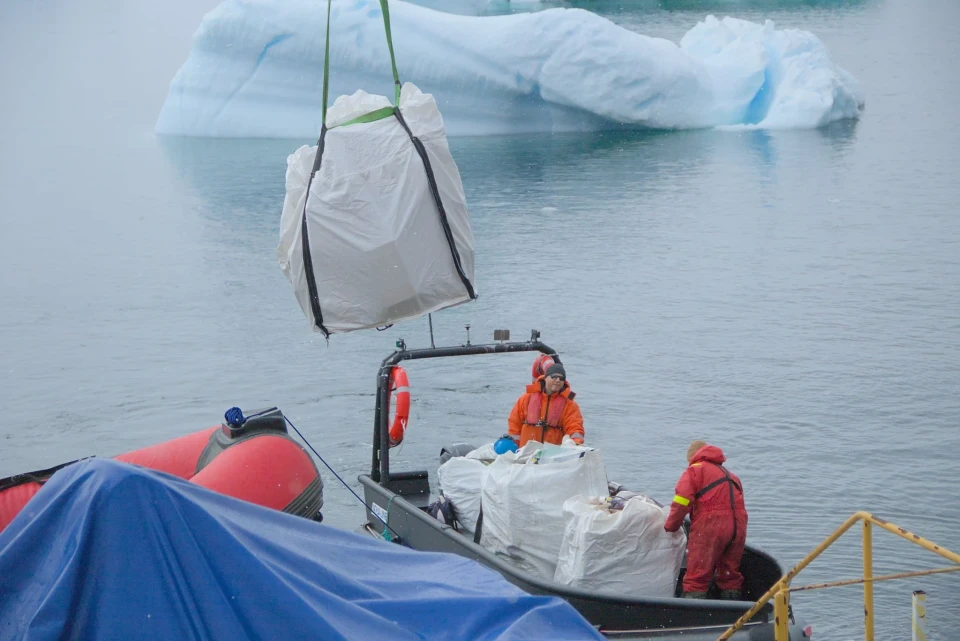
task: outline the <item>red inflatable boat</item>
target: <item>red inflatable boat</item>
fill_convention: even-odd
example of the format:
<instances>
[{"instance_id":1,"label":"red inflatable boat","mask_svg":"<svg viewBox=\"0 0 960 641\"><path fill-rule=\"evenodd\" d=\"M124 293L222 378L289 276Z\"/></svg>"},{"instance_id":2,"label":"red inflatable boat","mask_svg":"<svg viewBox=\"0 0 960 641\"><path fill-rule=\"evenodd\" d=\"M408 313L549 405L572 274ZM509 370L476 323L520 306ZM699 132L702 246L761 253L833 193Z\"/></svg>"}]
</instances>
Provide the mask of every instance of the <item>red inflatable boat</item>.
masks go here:
<instances>
[{"instance_id":1,"label":"red inflatable boat","mask_svg":"<svg viewBox=\"0 0 960 641\"><path fill-rule=\"evenodd\" d=\"M319 472L311 457L287 432L285 418L277 407L257 412L246 418L235 408L226 414L229 422L159 444L119 455L114 459L171 474L223 494L307 518L319 520L323 499L323 486ZM47 470L17 475L0 480L0 532L9 524L56 471L71 463L67 463Z\"/></svg>"}]
</instances>

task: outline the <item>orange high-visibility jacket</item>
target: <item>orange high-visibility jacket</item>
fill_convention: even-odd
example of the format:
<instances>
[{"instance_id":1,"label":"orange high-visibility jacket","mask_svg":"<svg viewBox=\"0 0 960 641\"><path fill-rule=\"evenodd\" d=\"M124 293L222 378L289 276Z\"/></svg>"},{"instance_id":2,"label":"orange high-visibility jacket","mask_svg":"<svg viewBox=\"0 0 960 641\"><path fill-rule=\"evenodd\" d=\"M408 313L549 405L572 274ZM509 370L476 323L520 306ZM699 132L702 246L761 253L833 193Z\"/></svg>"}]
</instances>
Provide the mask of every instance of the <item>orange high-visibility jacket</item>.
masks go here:
<instances>
[{"instance_id":1,"label":"orange high-visibility jacket","mask_svg":"<svg viewBox=\"0 0 960 641\"><path fill-rule=\"evenodd\" d=\"M565 433L578 443L582 443L584 436L583 419L579 406L574 400L575 394L565 380L563 388L557 393L549 396L544 393L544 378L542 375L537 381L527 386L526 393L518 399L508 419L508 433L516 439L521 447L531 440L559 445Z\"/></svg>"}]
</instances>

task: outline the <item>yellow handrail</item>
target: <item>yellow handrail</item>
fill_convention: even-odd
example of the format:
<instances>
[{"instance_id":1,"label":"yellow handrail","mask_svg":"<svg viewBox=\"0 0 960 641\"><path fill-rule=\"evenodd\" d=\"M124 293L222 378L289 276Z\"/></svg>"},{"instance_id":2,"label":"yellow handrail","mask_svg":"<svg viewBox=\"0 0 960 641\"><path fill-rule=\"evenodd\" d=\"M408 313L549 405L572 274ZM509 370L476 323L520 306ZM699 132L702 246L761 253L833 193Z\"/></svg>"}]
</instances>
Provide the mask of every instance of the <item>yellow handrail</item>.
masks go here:
<instances>
[{"instance_id":1,"label":"yellow handrail","mask_svg":"<svg viewBox=\"0 0 960 641\"><path fill-rule=\"evenodd\" d=\"M789 592L863 583L864 589L865 641L874 641L873 594L873 582L940 573L960 571L960 555L944 548L867 512L860 511L854 514L766 592L757 603L720 636L717 641L726 641L763 608L770 600L774 598L775 641L789 641ZM792 589L789 582L857 522L863 522L863 578L811 585ZM959 565L951 567L873 577L872 528L873 524L943 557Z\"/></svg>"}]
</instances>

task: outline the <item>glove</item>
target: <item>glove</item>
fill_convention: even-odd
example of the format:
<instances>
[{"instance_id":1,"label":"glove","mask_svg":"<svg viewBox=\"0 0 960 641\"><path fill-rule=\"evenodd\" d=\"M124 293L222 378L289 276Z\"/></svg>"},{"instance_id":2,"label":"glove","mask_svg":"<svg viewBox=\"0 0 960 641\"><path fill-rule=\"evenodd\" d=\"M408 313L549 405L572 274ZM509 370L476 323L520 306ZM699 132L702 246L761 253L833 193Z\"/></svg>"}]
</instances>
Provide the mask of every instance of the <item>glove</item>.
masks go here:
<instances>
[{"instance_id":1,"label":"glove","mask_svg":"<svg viewBox=\"0 0 960 641\"><path fill-rule=\"evenodd\" d=\"M494 443L494 450L499 455L508 452L516 452L518 448L517 442L509 436L502 437Z\"/></svg>"}]
</instances>

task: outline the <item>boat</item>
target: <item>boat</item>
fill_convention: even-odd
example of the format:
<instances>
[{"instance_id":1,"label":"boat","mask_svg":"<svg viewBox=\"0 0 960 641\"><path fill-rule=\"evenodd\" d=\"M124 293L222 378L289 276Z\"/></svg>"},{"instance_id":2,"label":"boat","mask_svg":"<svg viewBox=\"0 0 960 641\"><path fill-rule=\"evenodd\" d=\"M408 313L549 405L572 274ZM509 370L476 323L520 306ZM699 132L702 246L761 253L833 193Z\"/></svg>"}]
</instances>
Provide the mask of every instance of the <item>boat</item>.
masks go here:
<instances>
[{"instance_id":1,"label":"boat","mask_svg":"<svg viewBox=\"0 0 960 641\"><path fill-rule=\"evenodd\" d=\"M231 408L225 415L224 423L154 445L115 456L115 460L166 473L203 487L266 507L316 520L322 520L323 490L322 478L311 456L287 432L285 418L280 410L275 407L251 412L247 417L239 408ZM19 474L0 480L0 533L17 516L55 473L78 462L72 461L43 470Z\"/></svg>"},{"instance_id":2,"label":"boat","mask_svg":"<svg viewBox=\"0 0 960 641\"><path fill-rule=\"evenodd\" d=\"M493 344L464 344L457 346L407 349L403 339L397 340L397 349L383 360L379 370L375 405L371 472L359 476L366 505L366 519L359 528L372 536L385 538L417 550L448 552L472 559L494 570L527 593L562 597L579 611L597 630L610 639L715 639L749 610L760 597L783 576L783 570L775 558L752 545L747 545L740 568L745 580L742 601L719 600L716 585L704 600L680 598L684 563L677 578L676 590L673 597L647 597L582 589L542 578L520 568L490 551L458 528L431 515L428 510L440 497L432 492L430 470L390 470L390 448L402 440L403 421L390 421L391 382L393 373L403 361L529 352L543 354L560 364L559 354L540 340L540 331L533 330L528 341L509 341L509 330L496 330ZM774 638L772 606L768 604L732 639L755 641ZM796 619L791 611L790 640L798 641L812 637L811 627ZM611 482L611 491L620 492L620 486Z\"/></svg>"}]
</instances>

